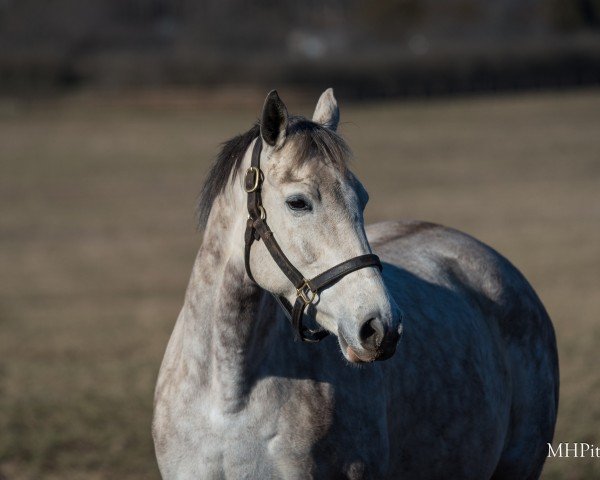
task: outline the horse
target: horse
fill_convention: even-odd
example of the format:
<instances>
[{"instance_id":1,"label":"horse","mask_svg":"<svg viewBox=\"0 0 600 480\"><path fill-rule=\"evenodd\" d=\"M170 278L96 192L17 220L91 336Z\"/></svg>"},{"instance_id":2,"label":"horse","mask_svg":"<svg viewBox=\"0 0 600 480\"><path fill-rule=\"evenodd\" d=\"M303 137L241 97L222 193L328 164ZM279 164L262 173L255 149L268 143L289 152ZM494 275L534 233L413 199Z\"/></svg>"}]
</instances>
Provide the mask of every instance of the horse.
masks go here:
<instances>
[{"instance_id":1,"label":"horse","mask_svg":"<svg viewBox=\"0 0 600 480\"><path fill-rule=\"evenodd\" d=\"M337 132L339 108L331 88L320 96L312 120L290 114L275 90L267 95L258 123L224 144L201 189L198 217L203 236L180 313L164 355L156 386L152 430L159 470L164 479L538 479L553 436L558 402L558 360L554 330L544 306L524 276L503 256L469 235L437 224L410 220L382 222L365 227L363 213L369 194L349 168L350 148Z\"/></svg>"}]
</instances>

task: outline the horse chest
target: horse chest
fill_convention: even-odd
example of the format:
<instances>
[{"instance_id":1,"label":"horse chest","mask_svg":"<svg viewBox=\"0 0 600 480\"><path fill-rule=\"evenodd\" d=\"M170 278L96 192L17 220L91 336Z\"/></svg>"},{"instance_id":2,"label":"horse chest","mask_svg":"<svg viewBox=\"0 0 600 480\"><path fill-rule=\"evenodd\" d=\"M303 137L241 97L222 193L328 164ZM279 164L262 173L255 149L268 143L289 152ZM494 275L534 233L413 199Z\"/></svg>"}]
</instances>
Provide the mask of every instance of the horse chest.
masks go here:
<instances>
[{"instance_id":1,"label":"horse chest","mask_svg":"<svg viewBox=\"0 0 600 480\"><path fill-rule=\"evenodd\" d=\"M299 385L282 385L277 380L268 379L261 382L256 386L244 408L236 412L224 412L218 409L211 408L203 426L212 434L204 441L208 451L215 444L222 446L217 453L226 478L306 478L307 473L313 470L315 461L313 451L318 442L327 436L328 430L333 421L331 396L320 387L303 383Z\"/></svg>"},{"instance_id":2,"label":"horse chest","mask_svg":"<svg viewBox=\"0 0 600 480\"><path fill-rule=\"evenodd\" d=\"M222 410L219 404L206 395L192 403L178 405L178 401L172 401L163 409L157 404L158 417L155 421L155 439L157 447L157 455L163 478L174 479L273 478L273 468L269 456L269 443L276 436L277 426L275 420L261 417L252 409L244 409L238 412L227 412Z\"/></svg>"},{"instance_id":3,"label":"horse chest","mask_svg":"<svg viewBox=\"0 0 600 480\"><path fill-rule=\"evenodd\" d=\"M343 470L351 478L370 478L367 473L379 468L388 439L376 420L359 425L360 414L346 418L333 414L337 395L331 385L305 381L282 383L273 379L260 382L243 408L233 412L227 412L208 396L198 401L194 408L185 408L170 417L179 419L170 438L167 457L178 460L172 467L173 475L162 475L167 478L280 478L291 479L327 476ZM362 434L369 438L368 448L360 439Z\"/></svg>"}]
</instances>

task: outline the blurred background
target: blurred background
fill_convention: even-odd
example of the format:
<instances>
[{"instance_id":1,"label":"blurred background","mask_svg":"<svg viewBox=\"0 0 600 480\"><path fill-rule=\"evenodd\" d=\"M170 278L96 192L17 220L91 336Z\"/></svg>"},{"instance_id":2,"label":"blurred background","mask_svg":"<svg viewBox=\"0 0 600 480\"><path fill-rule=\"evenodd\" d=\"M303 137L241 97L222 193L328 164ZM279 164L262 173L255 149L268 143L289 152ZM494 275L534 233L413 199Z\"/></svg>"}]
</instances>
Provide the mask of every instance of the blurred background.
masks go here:
<instances>
[{"instance_id":1,"label":"blurred background","mask_svg":"<svg viewBox=\"0 0 600 480\"><path fill-rule=\"evenodd\" d=\"M430 0L333 0L304 2L263 0L253 2L238 0L54 0L48 3L37 0L1 0L0 5L0 68L2 86L7 89L97 87L141 87L188 86L291 85L320 89L323 83L335 83L339 94L356 98L447 94L596 84L600 75L600 48L597 37L600 26L600 1L594 0L448 0L441 2Z\"/></svg>"},{"instance_id":2,"label":"blurred background","mask_svg":"<svg viewBox=\"0 0 600 480\"><path fill-rule=\"evenodd\" d=\"M355 152L353 167L371 194L367 221L417 217L462 229L494 247L516 264L535 287L554 321L558 339L561 368L561 402L555 442L586 442L600 445L600 372L598 368L600 285L600 0L373 0L278 1L206 0L0 0L0 479L158 479L150 433L153 387L166 343L178 313L201 236L195 229L195 200L205 174L222 141L248 129L259 114L265 94L276 87L291 112L311 115L319 92L333 86L341 107L341 131ZM600 479L599 459L548 459L543 479Z\"/></svg>"}]
</instances>

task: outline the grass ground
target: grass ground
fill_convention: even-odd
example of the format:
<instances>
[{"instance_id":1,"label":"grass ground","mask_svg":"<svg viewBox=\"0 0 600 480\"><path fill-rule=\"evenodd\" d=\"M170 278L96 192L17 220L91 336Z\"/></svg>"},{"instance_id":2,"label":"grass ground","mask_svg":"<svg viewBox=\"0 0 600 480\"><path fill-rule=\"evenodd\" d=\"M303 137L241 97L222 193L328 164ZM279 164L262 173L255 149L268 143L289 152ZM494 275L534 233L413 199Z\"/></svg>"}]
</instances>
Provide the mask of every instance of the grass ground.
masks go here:
<instances>
[{"instance_id":1,"label":"grass ground","mask_svg":"<svg viewBox=\"0 0 600 480\"><path fill-rule=\"evenodd\" d=\"M240 110L231 103L143 102L68 99L33 103L2 99L0 108L0 479L145 479L158 477L150 435L153 385L166 343L178 311L200 237L194 230L194 203L202 178L221 141L247 128L256 117L262 100L246 101ZM555 322L561 359L561 405L555 441L600 443L600 370L598 366L600 289L600 90L573 93L527 95L437 101L342 105L342 131L357 154L354 167L372 195L367 215L369 221L407 217L425 219L460 228L484 240L511 259L530 279ZM600 479L600 459L550 459L543 474L546 479ZM291 111L308 114L311 108L289 102Z\"/></svg>"}]
</instances>

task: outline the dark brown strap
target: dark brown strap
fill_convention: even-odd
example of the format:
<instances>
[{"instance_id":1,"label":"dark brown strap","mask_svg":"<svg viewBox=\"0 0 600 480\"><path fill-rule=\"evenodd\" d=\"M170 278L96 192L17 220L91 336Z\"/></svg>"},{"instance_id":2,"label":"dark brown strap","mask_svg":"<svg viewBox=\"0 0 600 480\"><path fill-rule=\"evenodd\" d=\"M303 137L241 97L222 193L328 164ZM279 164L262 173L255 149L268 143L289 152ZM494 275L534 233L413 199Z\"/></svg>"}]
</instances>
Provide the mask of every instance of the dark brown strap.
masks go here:
<instances>
[{"instance_id":1,"label":"dark brown strap","mask_svg":"<svg viewBox=\"0 0 600 480\"><path fill-rule=\"evenodd\" d=\"M317 292L331 285L346 275L360 269L368 267L376 267L380 270L382 270L382 266L379 257L374 254L365 254L350 259L335 266L318 275L307 282L308 285L313 292Z\"/></svg>"},{"instance_id":2,"label":"dark brown strap","mask_svg":"<svg viewBox=\"0 0 600 480\"><path fill-rule=\"evenodd\" d=\"M268 226L266 222L266 213L262 205L261 191L263 179L262 173L260 169L260 157L262 149L262 142L260 136L256 141L253 150L251 161L251 165L247 172L244 181L245 187L248 194L247 203L249 218L247 224L245 236L245 258L246 270L250 278L254 280L250 270L249 262L250 258L250 248L255 240L262 239L274 260L280 268L296 288L300 288L304 283L304 277L294 266L285 255L275 239L273 233Z\"/></svg>"},{"instance_id":3,"label":"dark brown strap","mask_svg":"<svg viewBox=\"0 0 600 480\"><path fill-rule=\"evenodd\" d=\"M247 193L247 201L248 217L245 235L245 269L250 279L256 283L250 268L250 252L253 242L259 238L253 224L255 219L261 217L261 211L259 207L261 204L261 199L262 175L260 169L260 156L262 149L262 143L259 136L255 142L251 159L251 167L246 173L244 180L244 187Z\"/></svg>"},{"instance_id":4,"label":"dark brown strap","mask_svg":"<svg viewBox=\"0 0 600 480\"><path fill-rule=\"evenodd\" d=\"M301 273L297 270L284 253L274 237L273 233L269 228L266 222L259 218L254 221L253 226L256 231L265 244L272 257L282 271L296 288L300 288L304 283L304 278Z\"/></svg>"},{"instance_id":5,"label":"dark brown strap","mask_svg":"<svg viewBox=\"0 0 600 480\"><path fill-rule=\"evenodd\" d=\"M316 343L320 341L324 338L329 335L328 331L321 328L314 330L305 327L302 322L304 311L308 304L302 300L302 298L298 295L292 310L291 322L294 330L294 335L296 340L311 343Z\"/></svg>"},{"instance_id":6,"label":"dark brown strap","mask_svg":"<svg viewBox=\"0 0 600 480\"><path fill-rule=\"evenodd\" d=\"M360 269L370 267L378 267L381 271L382 267L378 256L373 254L367 254L354 257L335 266L318 275L312 279L307 281L306 284L312 293L317 293L330 286L346 275ZM292 323L296 337L304 341L313 342L318 342L329 333L325 330L310 330L302 325L302 321L304 310L308 304L301 296L297 296L292 313Z\"/></svg>"},{"instance_id":7,"label":"dark brown strap","mask_svg":"<svg viewBox=\"0 0 600 480\"><path fill-rule=\"evenodd\" d=\"M253 149L250 167L246 173L244 184L247 194L248 219L245 234L245 268L250 280L255 281L250 268L250 257L251 247L254 241L262 239L272 258L297 290L298 296L292 309L286 298L276 297L292 324L296 338L306 342L318 342L330 333L324 329L312 330L303 326L302 321L305 308L321 290L328 287L346 275L359 269L376 266L381 270L382 266L378 257L372 253L352 258L329 269L310 280L306 279L294 266L283 252L276 240L266 221L266 213L262 205L261 190L264 178L260 168L260 157L262 149L262 143L260 136L256 141Z\"/></svg>"},{"instance_id":8,"label":"dark brown strap","mask_svg":"<svg viewBox=\"0 0 600 480\"><path fill-rule=\"evenodd\" d=\"M259 207L262 205L261 192L262 183L264 179L260 167L260 157L262 149L262 142L259 136L255 142L251 159L251 167L247 170L244 181L247 194L247 206L250 217L255 218L260 218L261 212Z\"/></svg>"}]
</instances>

